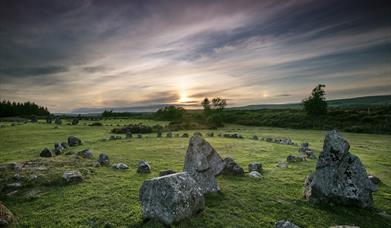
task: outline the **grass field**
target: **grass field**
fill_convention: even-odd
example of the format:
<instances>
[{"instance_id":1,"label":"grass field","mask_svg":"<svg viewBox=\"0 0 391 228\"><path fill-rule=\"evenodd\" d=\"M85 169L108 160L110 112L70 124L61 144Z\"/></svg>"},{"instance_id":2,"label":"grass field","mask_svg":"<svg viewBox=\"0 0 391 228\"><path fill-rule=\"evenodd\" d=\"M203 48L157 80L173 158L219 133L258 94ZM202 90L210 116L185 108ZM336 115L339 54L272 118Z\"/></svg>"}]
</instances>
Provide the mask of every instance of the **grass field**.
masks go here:
<instances>
[{"instance_id":1,"label":"grass field","mask_svg":"<svg viewBox=\"0 0 391 228\"><path fill-rule=\"evenodd\" d=\"M222 157L231 157L247 170L247 163L259 161L263 164L265 170L263 179L251 179L247 177L218 176L218 181L222 190L221 194L206 194L206 209L190 220L186 220L174 226L181 227L273 227L276 220L288 220L302 227L328 227L334 225L357 225L361 227L391 227L391 220L385 216L380 216L379 212L391 213L391 136L345 133L341 133L351 144L351 152L359 156L368 172L379 177L383 182L374 194L375 209L369 210L337 206L322 207L310 204L303 199L303 185L306 175L315 168L316 160L289 165L288 170L275 167L277 163L285 160L288 155L297 153L298 147L250 140L253 135L263 136L290 137L297 143L308 142L318 155L322 147L325 132L313 130L297 130L230 125L215 131L215 135L226 132L236 132L242 134L246 139L232 139L213 137L205 137ZM90 175L81 184L65 186L48 186L40 190L45 193L37 197L27 199L22 196L0 198L16 216L20 227L105 227L140 227L160 227L161 225L152 221L143 224L139 200L139 189L144 180L159 175L159 171L167 169L181 171L189 138L156 138L156 134L147 134L141 139L136 138L111 141L101 141L100 139L110 137L111 125L139 122L141 120L108 120L101 122L106 126L98 127L87 126L91 122L81 121L78 126L63 125L54 129L55 124L37 123L22 124L11 127L9 123L2 123L6 127L0 128L0 163L25 161L39 158L40 151L45 147L52 148L54 143L65 141L70 134L81 138L84 144L71 150L76 152L86 148L91 149L96 157L103 151L109 155L111 163L123 162L129 165L129 169L124 171L114 170L109 167L94 168L94 173ZM145 175L136 174L138 160L148 160L152 168L152 173ZM70 156L63 155L49 159L57 161L67 160ZM165 122L143 121L148 124L166 124ZM184 131L178 133L188 132L192 135L193 131ZM70 167L59 167L65 170Z\"/></svg>"}]
</instances>

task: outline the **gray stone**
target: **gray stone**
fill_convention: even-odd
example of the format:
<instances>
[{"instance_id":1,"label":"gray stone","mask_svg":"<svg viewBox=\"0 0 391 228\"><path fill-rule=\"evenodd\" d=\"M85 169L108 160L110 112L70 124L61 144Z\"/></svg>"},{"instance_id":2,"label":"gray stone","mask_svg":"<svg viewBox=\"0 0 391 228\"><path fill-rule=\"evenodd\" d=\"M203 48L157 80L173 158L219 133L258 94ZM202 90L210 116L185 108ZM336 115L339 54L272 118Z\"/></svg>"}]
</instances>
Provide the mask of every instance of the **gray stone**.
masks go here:
<instances>
[{"instance_id":1,"label":"gray stone","mask_svg":"<svg viewBox=\"0 0 391 228\"><path fill-rule=\"evenodd\" d=\"M100 165L108 165L109 163L109 158L107 154L103 153L102 152L99 156L98 161Z\"/></svg>"},{"instance_id":2,"label":"gray stone","mask_svg":"<svg viewBox=\"0 0 391 228\"><path fill-rule=\"evenodd\" d=\"M59 143L55 143L54 146L54 151L55 155L60 155L63 151L64 150L63 146Z\"/></svg>"},{"instance_id":3,"label":"gray stone","mask_svg":"<svg viewBox=\"0 0 391 228\"><path fill-rule=\"evenodd\" d=\"M78 146L82 144L81 140L78 138L74 136L69 136L68 139L68 145L71 147Z\"/></svg>"},{"instance_id":4,"label":"gray stone","mask_svg":"<svg viewBox=\"0 0 391 228\"><path fill-rule=\"evenodd\" d=\"M126 133L126 139L128 139L132 138L132 133L129 129Z\"/></svg>"},{"instance_id":5,"label":"gray stone","mask_svg":"<svg viewBox=\"0 0 391 228\"><path fill-rule=\"evenodd\" d=\"M194 131L193 136L198 136L202 137L203 136L201 132L195 132Z\"/></svg>"},{"instance_id":6,"label":"gray stone","mask_svg":"<svg viewBox=\"0 0 391 228\"><path fill-rule=\"evenodd\" d=\"M186 172L184 172L151 179L144 181L140 189L140 200L144 219L155 219L167 225L171 225L184 219L189 218L193 215L204 209L205 201L200 188L194 179Z\"/></svg>"},{"instance_id":7,"label":"gray stone","mask_svg":"<svg viewBox=\"0 0 391 228\"><path fill-rule=\"evenodd\" d=\"M207 137L214 137L214 133L212 132L208 132L207 135Z\"/></svg>"},{"instance_id":8,"label":"gray stone","mask_svg":"<svg viewBox=\"0 0 391 228\"><path fill-rule=\"evenodd\" d=\"M137 138L142 138L142 135L141 134L137 134Z\"/></svg>"},{"instance_id":9,"label":"gray stone","mask_svg":"<svg viewBox=\"0 0 391 228\"><path fill-rule=\"evenodd\" d=\"M177 173L175 171L171 170L163 170L165 171L160 171L159 176L161 176L159 177L173 174Z\"/></svg>"},{"instance_id":10,"label":"gray stone","mask_svg":"<svg viewBox=\"0 0 391 228\"><path fill-rule=\"evenodd\" d=\"M291 163L294 162L299 162L306 161L306 156L304 155L295 156L293 155L289 155L287 158L287 162Z\"/></svg>"},{"instance_id":11,"label":"gray stone","mask_svg":"<svg viewBox=\"0 0 391 228\"><path fill-rule=\"evenodd\" d=\"M161 138L162 137L162 133L160 129L158 129L157 132L157 138Z\"/></svg>"},{"instance_id":12,"label":"gray stone","mask_svg":"<svg viewBox=\"0 0 391 228\"><path fill-rule=\"evenodd\" d=\"M166 137L168 138L172 138L172 132L167 132Z\"/></svg>"},{"instance_id":13,"label":"gray stone","mask_svg":"<svg viewBox=\"0 0 391 228\"><path fill-rule=\"evenodd\" d=\"M267 142L272 142L273 140L274 139L270 137L266 137L265 140Z\"/></svg>"},{"instance_id":14,"label":"gray stone","mask_svg":"<svg viewBox=\"0 0 391 228\"><path fill-rule=\"evenodd\" d=\"M239 176L243 176L244 174L244 170L231 158L228 157L223 160L224 164L224 168L222 172L222 174L227 175Z\"/></svg>"},{"instance_id":15,"label":"gray stone","mask_svg":"<svg viewBox=\"0 0 391 228\"><path fill-rule=\"evenodd\" d=\"M83 181L83 179L82 174L78 171L65 171L63 175L63 179L68 183L78 183L82 181Z\"/></svg>"},{"instance_id":16,"label":"gray stone","mask_svg":"<svg viewBox=\"0 0 391 228\"><path fill-rule=\"evenodd\" d=\"M15 222L15 218L12 212L0 201L0 226L3 227L3 226L6 227L11 225Z\"/></svg>"},{"instance_id":17,"label":"gray stone","mask_svg":"<svg viewBox=\"0 0 391 228\"><path fill-rule=\"evenodd\" d=\"M220 191L220 187L219 187L215 177L221 173L224 168L224 164L221 157L209 143L201 137L197 135L190 137L189 145L186 154L184 166L184 171L188 172L194 179L198 183L201 188L202 193Z\"/></svg>"},{"instance_id":18,"label":"gray stone","mask_svg":"<svg viewBox=\"0 0 391 228\"><path fill-rule=\"evenodd\" d=\"M189 134L187 133L185 133L180 137L184 138L188 138L189 136Z\"/></svg>"},{"instance_id":19,"label":"gray stone","mask_svg":"<svg viewBox=\"0 0 391 228\"><path fill-rule=\"evenodd\" d=\"M263 171L262 166L262 164L260 163L249 163L248 166L248 170L249 172L256 171L261 173Z\"/></svg>"},{"instance_id":20,"label":"gray stone","mask_svg":"<svg viewBox=\"0 0 391 228\"><path fill-rule=\"evenodd\" d=\"M63 142L62 141L61 146L65 149L69 148L69 146L67 142Z\"/></svg>"},{"instance_id":21,"label":"gray stone","mask_svg":"<svg viewBox=\"0 0 391 228\"><path fill-rule=\"evenodd\" d=\"M92 151L88 150L90 149L87 149L83 150L77 153L77 155L81 156L81 157L90 159L93 158L93 154Z\"/></svg>"},{"instance_id":22,"label":"gray stone","mask_svg":"<svg viewBox=\"0 0 391 228\"><path fill-rule=\"evenodd\" d=\"M288 221L280 220L281 221L277 221L275 224L275 227L278 228L298 228L300 227Z\"/></svg>"},{"instance_id":23,"label":"gray stone","mask_svg":"<svg viewBox=\"0 0 391 228\"><path fill-rule=\"evenodd\" d=\"M288 163L284 162L279 162L277 165L277 167L285 169L288 168Z\"/></svg>"},{"instance_id":24,"label":"gray stone","mask_svg":"<svg viewBox=\"0 0 391 228\"><path fill-rule=\"evenodd\" d=\"M256 135L255 135L251 138L254 140L259 140L258 136Z\"/></svg>"},{"instance_id":25,"label":"gray stone","mask_svg":"<svg viewBox=\"0 0 391 228\"><path fill-rule=\"evenodd\" d=\"M56 116L55 119L55 124L60 125L62 124L62 120L61 119L59 116Z\"/></svg>"},{"instance_id":26,"label":"gray stone","mask_svg":"<svg viewBox=\"0 0 391 228\"><path fill-rule=\"evenodd\" d=\"M324 141L323 150L320 155L316 166L316 170L313 174L309 175L305 182L304 197L312 203L328 203L339 204L349 206L357 206L363 208L368 208L373 206L372 192L376 189L374 184L369 179L366 171L359 158L349 152L350 144L334 130L327 133Z\"/></svg>"},{"instance_id":27,"label":"gray stone","mask_svg":"<svg viewBox=\"0 0 391 228\"><path fill-rule=\"evenodd\" d=\"M151 172L151 168L148 162L143 160L142 160L138 163L138 167L137 172L140 173L149 173Z\"/></svg>"},{"instance_id":28,"label":"gray stone","mask_svg":"<svg viewBox=\"0 0 391 228\"><path fill-rule=\"evenodd\" d=\"M262 177L261 173L260 173L257 171L251 171L249 174L250 177L257 178L261 178Z\"/></svg>"},{"instance_id":29,"label":"gray stone","mask_svg":"<svg viewBox=\"0 0 391 228\"><path fill-rule=\"evenodd\" d=\"M79 123L79 119L78 118L74 118L72 121L72 125L77 125Z\"/></svg>"},{"instance_id":30,"label":"gray stone","mask_svg":"<svg viewBox=\"0 0 391 228\"><path fill-rule=\"evenodd\" d=\"M128 165L127 165L123 163L116 163L112 165L112 168L119 169L128 169L129 168Z\"/></svg>"},{"instance_id":31,"label":"gray stone","mask_svg":"<svg viewBox=\"0 0 391 228\"><path fill-rule=\"evenodd\" d=\"M344 225L338 225L334 226L330 226L330 228L361 228L358 226Z\"/></svg>"},{"instance_id":32,"label":"gray stone","mask_svg":"<svg viewBox=\"0 0 391 228\"><path fill-rule=\"evenodd\" d=\"M45 148L41 151L40 156L41 157L52 157L53 155L51 151L47 148Z\"/></svg>"}]
</instances>

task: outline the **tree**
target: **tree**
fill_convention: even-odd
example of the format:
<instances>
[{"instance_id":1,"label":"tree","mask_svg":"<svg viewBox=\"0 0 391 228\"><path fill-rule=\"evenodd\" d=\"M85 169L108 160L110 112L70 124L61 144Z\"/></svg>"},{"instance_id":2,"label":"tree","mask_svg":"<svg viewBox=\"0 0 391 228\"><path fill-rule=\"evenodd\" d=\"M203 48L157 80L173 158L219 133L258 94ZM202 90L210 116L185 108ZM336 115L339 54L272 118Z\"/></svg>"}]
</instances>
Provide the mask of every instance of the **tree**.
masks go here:
<instances>
[{"instance_id":1,"label":"tree","mask_svg":"<svg viewBox=\"0 0 391 228\"><path fill-rule=\"evenodd\" d=\"M327 114L327 103L325 97L325 90L324 92L325 85L321 84L318 84L312 91L311 95L307 98L303 100L304 109L308 116L317 116Z\"/></svg>"},{"instance_id":2,"label":"tree","mask_svg":"<svg viewBox=\"0 0 391 228\"><path fill-rule=\"evenodd\" d=\"M222 99L219 97L215 97L217 98L213 98L212 101L213 106L215 110L220 111L221 111L225 108L227 104L226 99Z\"/></svg>"},{"instance_id":3,"label":"tree","mask_svg":"<svg viewBox=\"0 0 391 228\"><path fill-rule=\"evenodd\" d=\"M211 110L211 106L210 103L211 103L208 98L204 98L204 99L201 103L201 104L203 107L205 114L209 115L207 114L209 114Z\"/></svg>"},{"instance_id":4,"label":"tree","mask_svg":"<svg viewBox=\"0 0 391 228\"><path fill-rule=\"evenodd\" d=\"M176 107L173 105L169 106L167 106L158 110L155 114L158 119L163 120L173 121L176 120L181 120L183 117L186 111L184 108L180 107Z\"/></svg>"}]
</instances>

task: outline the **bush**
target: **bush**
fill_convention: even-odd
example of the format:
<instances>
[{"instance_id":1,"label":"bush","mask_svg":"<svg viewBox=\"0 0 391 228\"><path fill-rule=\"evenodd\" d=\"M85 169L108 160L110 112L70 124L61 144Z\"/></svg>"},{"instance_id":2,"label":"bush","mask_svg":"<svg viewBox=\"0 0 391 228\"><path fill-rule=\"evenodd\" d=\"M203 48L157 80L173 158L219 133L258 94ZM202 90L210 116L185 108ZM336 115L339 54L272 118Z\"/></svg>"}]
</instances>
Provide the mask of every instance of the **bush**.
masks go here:
<instances>
[{"instance_id":1,"label":"bush","mask_svg":"<svg viewBox=\"0 0 391 228\"><path fill-rule=\"evenodd\" d=\"M153 128L150 126L145 125L141 123L137 124L131 124L127 126L120 128L115 128L111 130L112 133L119 134L124 134L130 131L132 133L141 133L139 134L146 133L151 133L153 132Z\"/></svg>"}]
</instances>

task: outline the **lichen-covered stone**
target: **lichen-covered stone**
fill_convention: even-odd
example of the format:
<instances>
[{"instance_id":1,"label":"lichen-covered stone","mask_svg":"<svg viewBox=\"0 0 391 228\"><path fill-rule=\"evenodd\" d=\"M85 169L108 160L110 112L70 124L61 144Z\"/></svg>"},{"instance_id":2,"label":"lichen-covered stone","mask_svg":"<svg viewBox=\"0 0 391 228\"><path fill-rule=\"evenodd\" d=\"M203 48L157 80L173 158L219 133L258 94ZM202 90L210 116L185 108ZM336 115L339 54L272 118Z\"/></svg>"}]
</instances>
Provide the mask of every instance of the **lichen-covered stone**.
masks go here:
<instances>
[{"instance_id":1,"label":"lichen-covered stone","mask_svg":"<svg viewBox=\"0 0 391 228\"><path fill-rule=\"evenodd\" d=\"M140 173L149 173L151 172L151 168L148 162L143 160L138 163L138 167L137 172Z\"/></svg>"},{"instance_id":2,"label":"lichen-covered stone","mask_svg":"<svg viewBox=\"0 0 391 228\"><path fill-rule=\"evenodd\" d=\"M222 174L227 175L239 176L243 176L244 175L244 171L232 158L228 157L223 160L224 164L224 168L222 172Z\"/></svg>"},{"instance_id":3,"label":"lichen-covered stone","mask_svg":"<svg viewBox=\"0 0 391 228\"><path fill-rule=\"evenodd\" d=\"M310 202L319 203L332 203L365 208L372 207L373 203L372 192L375 191L375 186L369 179L366 170L358 157L349 153L350 144L334 130L327 133L324 142L323 150L320 155L316 166L316 170L313 174L309 175L305 183L304 195Z\"/></svg>"},{"instance_id":4,"label":"lichen-covered stone","mask_svg":"<svg viewBox=\"0 0 391 228\"><path fill-rule=\"evenodd\" d=\"M182 172L152 179L144 181L144 182L140 189L140 200L144 219L156 219L165 224L170 225L186 218L188 218L200 211L204 208L204 198L200 188L194 179L186 172Z\"/></svg>"},{"instance_id":5,"label":"lichen-covered stone","mask_svg":"<svg viewBox=\"0 0 391 228\"><path fill-rule=\"evenodd\" d=\"M185 159L184 167L184 171L188 172L194 179L198 183L201 188L202 193L211 192L216 192L221 190L216 180L215 176L219 175L224 168L224 164L221 157L211 145L199 135L193 135L190 139Z\"/></svg>"},{"instance_id":6,"label":"lichen-covered stone","mask_svg":"<svg viewBox=\"0 0 391 228\"><path fill-rule=\"evenodd\" d=\"M74 136L69 136L68 139L68 145L72 147L75 146L81 145L82 143L80 139Z\"/></svg>"}]
</instances>

